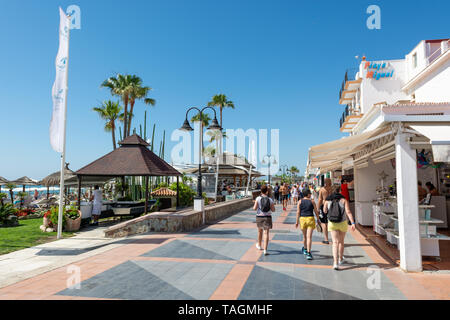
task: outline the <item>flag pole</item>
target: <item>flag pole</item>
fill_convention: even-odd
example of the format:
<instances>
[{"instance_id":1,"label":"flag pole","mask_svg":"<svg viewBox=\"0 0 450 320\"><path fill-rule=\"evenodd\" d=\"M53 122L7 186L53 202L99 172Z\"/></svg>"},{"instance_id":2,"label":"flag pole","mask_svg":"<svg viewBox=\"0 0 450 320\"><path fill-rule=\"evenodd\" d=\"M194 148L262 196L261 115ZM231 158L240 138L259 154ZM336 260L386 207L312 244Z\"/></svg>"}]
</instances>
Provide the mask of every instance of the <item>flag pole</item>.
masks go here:
<instances>
[{"instance_id":1,"label":"flag pole","mask_svg":"<svg viewBox=\"0 0 450 320\"><path fill-rule=\"evenodd\" d=\"M63 213L63 209L65 205L64 200L64 189L65 163L66 141L66 123L67 109L68 75L69 52L70 38L70 26L67 32L68 41L67 39L67 58L66 63L65 86L65 100L64 113L63 142L63 148L61 156L61 160L60 183L60 190L59 209L58 216L57 235L57 239L60 239L62 236ZM70 21L71 17L67 16Z\"/></svg>"}]
</instances>

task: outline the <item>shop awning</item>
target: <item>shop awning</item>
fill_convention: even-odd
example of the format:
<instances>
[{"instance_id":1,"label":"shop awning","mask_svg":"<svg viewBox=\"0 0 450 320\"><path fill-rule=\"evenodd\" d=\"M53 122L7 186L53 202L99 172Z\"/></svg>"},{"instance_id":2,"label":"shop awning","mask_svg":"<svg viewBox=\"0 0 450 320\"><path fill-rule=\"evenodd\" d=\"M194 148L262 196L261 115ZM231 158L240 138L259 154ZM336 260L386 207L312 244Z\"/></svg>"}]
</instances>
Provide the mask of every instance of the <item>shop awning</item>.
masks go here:
<instances>
[{"instance_id":1,"label":"shop awning","mask_svg":"<svg viewBox=\"0 0 450 320\"><path fill-rule=\"evenodd\" d=\"M435 162L450 162L450 125L446 124L434 124L430 124L410 125L410 127L429 139L432 146L433 156Z\"/></svg>"},{"instance_id":2,"label":"shop awning","mask_svg":"<svg viewBox=\"0 0 450 320\"><path fill-rule=\"evenodd\" d=\"M334 169L342 166L342 162L351 155L354 154L366 146L369 142L391 133L388 127L382 127L357 135L347 137L311 147L309 150L309 168L321 168L321 171Z\"/></svg>"}]
</instances>

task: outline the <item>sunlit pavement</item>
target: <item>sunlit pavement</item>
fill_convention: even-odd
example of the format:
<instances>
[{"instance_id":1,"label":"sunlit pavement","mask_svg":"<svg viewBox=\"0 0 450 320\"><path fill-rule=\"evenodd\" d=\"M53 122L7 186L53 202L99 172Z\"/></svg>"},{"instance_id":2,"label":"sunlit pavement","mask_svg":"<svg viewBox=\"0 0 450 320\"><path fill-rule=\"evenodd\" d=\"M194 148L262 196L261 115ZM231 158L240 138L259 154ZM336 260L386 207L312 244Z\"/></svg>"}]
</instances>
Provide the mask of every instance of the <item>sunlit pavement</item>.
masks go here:
<instances>
[{"instance_id":1,"label":"sunlit pavement","mask_svg":"<svg viewBox=\"0 0 450 320\"><path fill-rule=\"evenodd\" d=\"M313 260L307 260L301 253L302 243L299 230L295 228L295 209L290 205L285 212L279 205L273 216L274 225L270 235L269 253L266 257L255 246L256 233L255 212L249 209L202 229L186 234L150 234L121 241L120 245L108 245L99 252L97 247L85 258L68 260L65 265L4 287L0 289L0 299L243 299L272 300L309 299L450 299L450 274L434 273L406 274L386 260L368 243L358 231L348 233L346 238L345 257L348 262L338 271L332 270L332 245L322 244L322 234L314 233L312 250ZM86 254L86 249L69 248L63 252L47 250L47 254L56 258ZM42 254L42 250L36 250L36 255Z\"/></svg>"}]
</instances>

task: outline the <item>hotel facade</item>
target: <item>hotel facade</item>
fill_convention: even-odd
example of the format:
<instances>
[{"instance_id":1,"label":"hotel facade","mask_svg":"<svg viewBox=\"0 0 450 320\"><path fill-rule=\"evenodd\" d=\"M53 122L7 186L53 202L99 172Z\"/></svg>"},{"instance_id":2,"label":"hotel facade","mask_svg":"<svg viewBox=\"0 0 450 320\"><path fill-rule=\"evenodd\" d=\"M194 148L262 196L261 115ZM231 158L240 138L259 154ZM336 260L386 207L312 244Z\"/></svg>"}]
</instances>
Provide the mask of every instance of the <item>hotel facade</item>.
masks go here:
<instances>
[{"instance_id":1,"label":"hotel facade","mask_svg":"<svg viewBox=\"0 0 450 320\"><path fill-rule=\"evenodd\" d=\"M443 241L450 240L448 229L450 216L450 39L422 40L400 60L373 60L362 58L357 69L347 70L339 94L339 104L345 107L339 123L340 131L348 133L347 137L311 147L308 154L307 174L313 174L317 177L329 176L338 184L344 179L353 182L352 203L359 230L370 230L383 237L398 251L399 264L404 271L421 272L423 257L439 258ZM430 181L440 193L419 202L418 185L419 180L423 185Z\"/></svg>"}]
</instances>

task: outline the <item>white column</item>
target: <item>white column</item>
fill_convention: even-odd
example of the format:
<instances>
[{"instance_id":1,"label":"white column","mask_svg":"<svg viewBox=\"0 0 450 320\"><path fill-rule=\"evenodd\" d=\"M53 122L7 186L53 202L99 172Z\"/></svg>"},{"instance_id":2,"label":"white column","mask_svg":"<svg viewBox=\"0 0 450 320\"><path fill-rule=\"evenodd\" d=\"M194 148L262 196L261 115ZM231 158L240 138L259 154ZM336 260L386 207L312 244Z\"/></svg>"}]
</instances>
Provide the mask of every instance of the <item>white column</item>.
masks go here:
<instances>
[{"instance_id":1,"label":"white column","mask_svg":"<svg viewBox=\"0 0 450 320\"><path fill-rule=\"evenodd\" d=\"M408 272L422 272L422 263L420 237L418 205L418 192L416 151L410 147L407 141L408 135L399 131L395 137L396 159L397 196L398 208L400 263L401 269Z\"/></svg>"}]
</instances>

